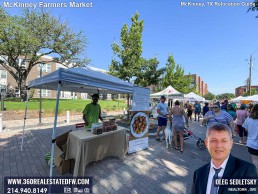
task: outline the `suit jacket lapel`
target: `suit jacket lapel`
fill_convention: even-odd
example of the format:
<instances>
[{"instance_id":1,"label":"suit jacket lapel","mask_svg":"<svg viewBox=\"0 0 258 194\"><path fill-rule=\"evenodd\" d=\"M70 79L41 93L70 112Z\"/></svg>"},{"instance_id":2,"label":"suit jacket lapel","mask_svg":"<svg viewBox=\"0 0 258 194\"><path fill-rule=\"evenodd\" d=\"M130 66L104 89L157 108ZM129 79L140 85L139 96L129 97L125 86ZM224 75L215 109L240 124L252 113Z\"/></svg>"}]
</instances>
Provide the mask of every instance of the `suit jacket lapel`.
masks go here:
<instances>
[{"instance_id":1,"label":"suit jacket lapel","mask_svg":"<svg viewBox=\"0 0 258 194\"><path fill-rule=\"evenodd\" d=\"M225 168L222 178L230 178L232 173L233 173L234 169L234 158L230 153L228 161ZM219 187L219 192L217 193L222 193L222 191L226 188L222 187Z\"/></svg>"},{"instance_id":2,"label":"suit jacket lapel","mask_svg":"<svg viewBox=\"0 0 258 194\"><path fill-rule=\"evenodd\" d=\"M228 161L225 168L223 175L223 178L230 178L232 173L234 169L234 158L230 153Z\"/></svg>"},{"instance_id":3,"label":"suit jacket lapel","mask_svg":"<svg viewBox=\"0 0 258 194\"><path fill-rule=\"evenodd\" d=\"M201 183L201 191L205 191L203 192L206 193L207 187L208 179L210 168L210 164L209 162L206 166L205 171L204 169L202 176L203 174L203 181L205 182Z\"/></svg>"}]
</instances>

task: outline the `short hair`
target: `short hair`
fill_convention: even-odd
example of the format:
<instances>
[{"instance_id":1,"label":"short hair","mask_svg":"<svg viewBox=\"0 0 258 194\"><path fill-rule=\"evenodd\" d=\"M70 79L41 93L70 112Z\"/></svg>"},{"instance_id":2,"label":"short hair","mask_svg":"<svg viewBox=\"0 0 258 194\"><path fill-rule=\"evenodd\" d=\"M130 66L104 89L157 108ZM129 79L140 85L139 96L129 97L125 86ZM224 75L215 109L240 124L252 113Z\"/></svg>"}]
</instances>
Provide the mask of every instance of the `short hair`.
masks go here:
<instances>
[{"instance_id":1,"label":"short hair","mask_svg":"<svg viewBox=\"0 0 258 194\"><path fill-rule=\"evenodd\" d=\"M159 98L162 99L166 100L166 97L163 95Z\"/></svg>"},{"instance_id":2,"label":"short hair","mask_svg":"<svg viewBox=\"0 0 258 194\"><path fill-rule=\"evenodd\" d=\"M92 95L92 98L97 97L99 100L99 95L96 93Z\"/></svg>"},{"instance_id":3,"label":"short hair","mask_svg":"<svg viewBox=\"0 0 258 194\"><path fill-rule=\"evenodd\" d=\"M180 105L180 103L177 99L175 102L175 105Z\"/></svg>"},{"instance_id":4,"label":"short hair","mask_svg":"<svg viewBox=\"0 0 258 194\"><path fill-rule=\"evenodd\" d=\"M258 104L255 104L252 108L250 114L250 118L254 119L258 119Z\"/></svg>"},{"instance_id":5,"label":"short hair","mask_svg":"<svg viewBox=\"0 0 258 194\"><path fill-rule=\"evenodd\" d=\"M210 125L207 129L206 134L206 138L210 135L210 131L224 131L228 132L230 139L232 139L232 132L228 125L221 123L217 123Z\"/></svg>"},{"instance_id":6,"label":"short hair","mask_svg":"<svg viewBox=\"0 0 258 194\"><path fill-rule=\"evenodd\" d=\"M220 109L220 103L218 102L217 102L212 105L217 105Z\"/></svg>"},{"instance_id":7,"label":"short hair","mask_svg":"<svg viewBox=\"0 0 258 194\"><path fill-rule=\"evenodd\" d=\"M241 110L245 110L246 109L246 105L245 104L241 104L240 108Z\"/></svg>"}]
</instances>

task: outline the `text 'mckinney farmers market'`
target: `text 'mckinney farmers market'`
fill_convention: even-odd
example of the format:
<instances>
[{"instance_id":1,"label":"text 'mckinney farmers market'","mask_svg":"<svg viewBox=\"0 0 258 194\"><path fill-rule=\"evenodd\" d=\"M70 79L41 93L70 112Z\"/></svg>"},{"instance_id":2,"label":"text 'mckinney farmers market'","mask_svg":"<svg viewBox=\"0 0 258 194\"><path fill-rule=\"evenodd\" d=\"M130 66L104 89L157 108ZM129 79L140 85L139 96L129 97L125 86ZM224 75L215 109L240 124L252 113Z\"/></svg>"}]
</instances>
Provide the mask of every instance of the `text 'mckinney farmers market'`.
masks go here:
<instances>
[{"instance_id":1,"label":"text 'mckinney farmers market'","mask_svg":"<svg viewBox=\"0 0 258 194\"><path fill-rule=\"evenodd\" d=\"M21 2L17 1L13 2L8 1L4 1L3 3L3 7L6 8L35 8L33 9L40 8L89 8L93 7L93 3L91 2L77 2L73 1L67 2L46 2L42 1L30 3L31 2Z\"/></svg>"}]
</instances>

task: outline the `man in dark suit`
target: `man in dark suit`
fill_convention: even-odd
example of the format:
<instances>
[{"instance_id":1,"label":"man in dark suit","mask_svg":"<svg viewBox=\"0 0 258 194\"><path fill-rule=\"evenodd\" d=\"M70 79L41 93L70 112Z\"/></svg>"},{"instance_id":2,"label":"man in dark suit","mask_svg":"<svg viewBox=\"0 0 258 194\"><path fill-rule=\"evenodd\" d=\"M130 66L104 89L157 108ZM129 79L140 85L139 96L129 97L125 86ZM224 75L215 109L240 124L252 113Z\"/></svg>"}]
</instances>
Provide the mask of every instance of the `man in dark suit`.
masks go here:
<instances>
[{"instance_id":1,"label":"man in dark suit","mask_svg":"<svg viewBox=\"0 0 258 194\"><path fill-rule=\"evenodd\" d=\"M244 192L236 191L232 192L231 188L234 188L231 186L219 186L214 185L214 180L218 178L238 179L249 178L257 178L256 167L252 164L245 161L239 159L231 155L230 152L233 145L232 133L230 129L226 124L217 123L208 127L206 134L205 144L210 154L211 158L211 162L203 166L194 172L192 188L192 194L223 194L248 193L248 191ZM237 188L242 187L247 187L242 185ZM254 191L249 193L255 193Z\"/></svg>"}]
</instances>

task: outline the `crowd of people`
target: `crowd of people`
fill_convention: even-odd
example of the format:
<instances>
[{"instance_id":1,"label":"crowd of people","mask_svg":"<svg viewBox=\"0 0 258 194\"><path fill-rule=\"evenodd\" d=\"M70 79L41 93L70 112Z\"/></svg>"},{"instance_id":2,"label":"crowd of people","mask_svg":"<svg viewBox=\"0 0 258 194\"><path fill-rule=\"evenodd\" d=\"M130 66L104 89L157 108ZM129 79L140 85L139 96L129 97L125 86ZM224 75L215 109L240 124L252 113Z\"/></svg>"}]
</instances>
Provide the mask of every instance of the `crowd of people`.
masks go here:
<instances>
[{"instance_id":1,"label":"crowd of people","mask_svg":"<svg viewBox=\"0 0 258 194\"><path fill-rule=\"evenodd\" d=\"M199 101L195 101L194 104L188 103L183 106L179 101L174 101L174 107L170 110L165 102L166 98L162 96L159 103L157 107L158 117L158 128L156 136L156 141L162 141L159 136L159 133L162 129L165 137L164 130L167 124L169 118L173 117L173 121L172 128L174 136L174 149L179 150L183 153L183 133L186 127L189 127L188 122L192 122L194 117L194 121L200 122L200 118L204 118L202 120L201 126L206 126L208 129L217 124L222 124L228 127L231 131L232 139L238 135L240 139L239 143L248 146L248 151L251 155L253 163L258 170L258 104L246 106L245 104L241 104L238 108L235 103L229 103L227 99L223 103L217 102L210 104L207 102L202 106ZM179 149L177 143L177 135L179 135L180 142Z\"/></svg>"}]
</instances>

